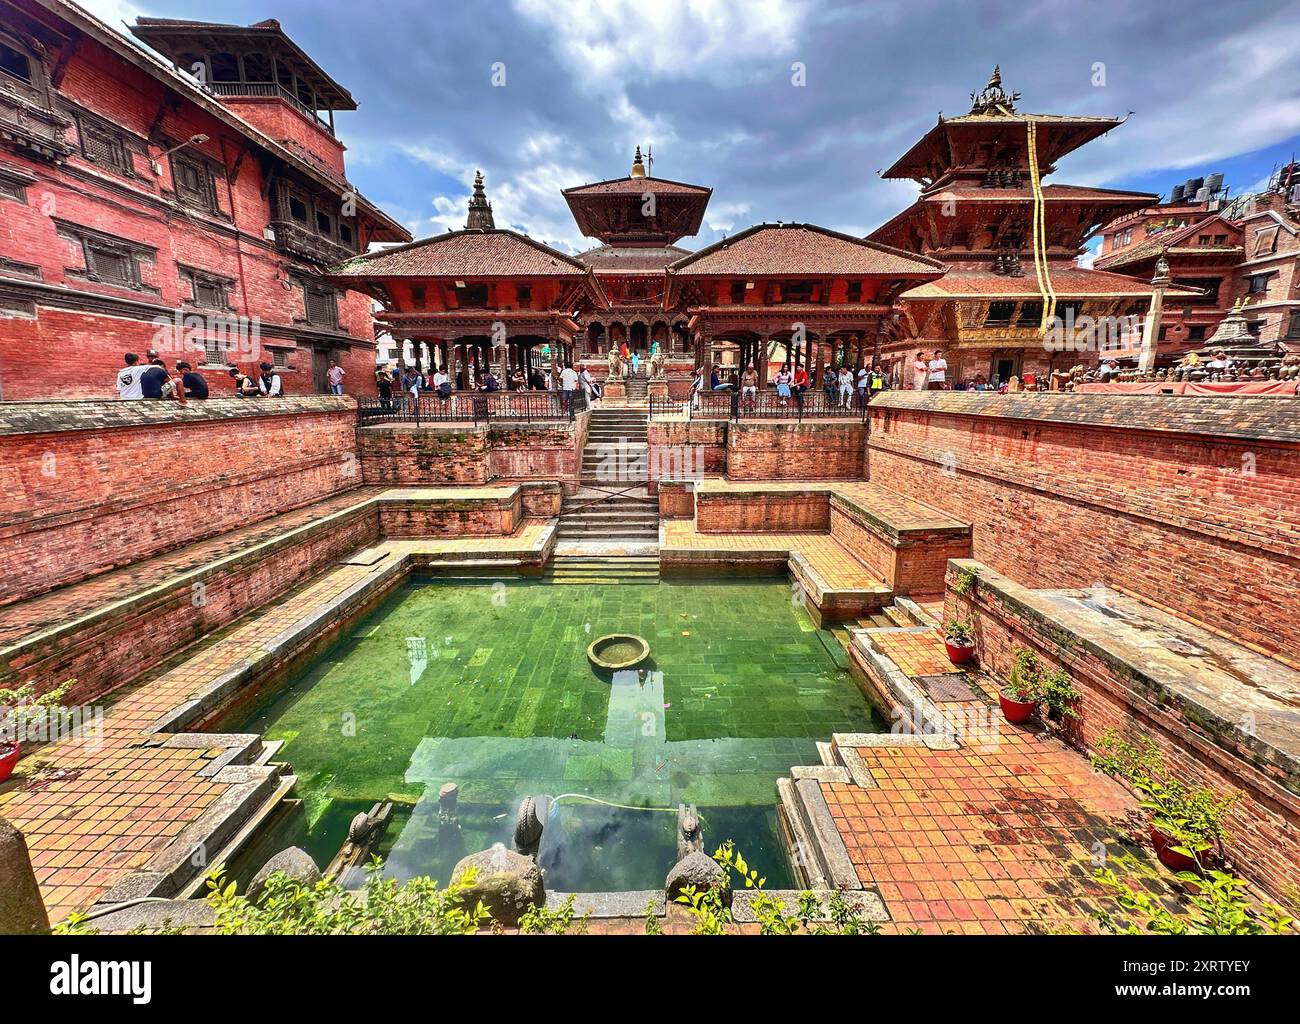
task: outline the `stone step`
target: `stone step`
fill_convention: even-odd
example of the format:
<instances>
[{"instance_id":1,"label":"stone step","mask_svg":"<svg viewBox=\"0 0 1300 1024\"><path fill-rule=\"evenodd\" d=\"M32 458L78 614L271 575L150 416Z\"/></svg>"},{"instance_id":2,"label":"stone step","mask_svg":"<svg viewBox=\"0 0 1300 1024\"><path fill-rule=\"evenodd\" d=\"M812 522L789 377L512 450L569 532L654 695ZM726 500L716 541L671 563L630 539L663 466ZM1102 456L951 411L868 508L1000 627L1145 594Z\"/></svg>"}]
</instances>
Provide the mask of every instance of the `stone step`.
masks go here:
<instances>
[{"instance_id":1,"label":"stone step","mask_svg":"<svg viewBox=\"0 0 1300 1024\"><path fill-rule=\"evenodd\" d=\"M893 625L901 627L909 627L915 625L910 615L896 605L892 604L883 608L883 613Z\"/></svg>"}]
</instances>

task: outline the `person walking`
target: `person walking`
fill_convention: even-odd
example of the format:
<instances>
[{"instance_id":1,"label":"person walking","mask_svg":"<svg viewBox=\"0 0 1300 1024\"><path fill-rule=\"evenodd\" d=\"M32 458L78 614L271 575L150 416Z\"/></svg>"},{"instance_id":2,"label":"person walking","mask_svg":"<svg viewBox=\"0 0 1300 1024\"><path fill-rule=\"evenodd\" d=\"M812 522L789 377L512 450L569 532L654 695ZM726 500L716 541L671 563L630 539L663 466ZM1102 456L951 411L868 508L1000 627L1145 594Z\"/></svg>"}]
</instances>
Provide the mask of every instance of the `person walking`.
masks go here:
<instances>
[{"instance_id":1,"label":"person walking","mask_svg":"<svg viewBox=\"0 0 1300 1024\"><path fill-rule=\"evenodd\" d=\"M129 352L124 354L123 358L125 366L117 372L116 385L119 400L140 400L144 397L141 388L141 379L148 367L139 365L139 356L135 353Z\"/></svg>"},{"instance_id":2,"label":"person walking","mask_svg":"<svg viewBox=\"0 0 1300 1024\"><path fill-rule=\"evenodd\" d=\"M863 366L856 371L856 388L859 407L864 408L867 403L867 394L870 376L870 372L867 367Z\"/></svg>"},{"instance_id":3,"label":"person walking","mask_svg":"<svg viewBox=\"0 0 1300 1024\"><path fill-rule=\"evenodd\" d=\"M330 392L334 395L343 395L343 380L346 372L339 366L335 360L331 359L328 364L328 368L326 373L326 377Z\"/></svg>"}]
</instances>

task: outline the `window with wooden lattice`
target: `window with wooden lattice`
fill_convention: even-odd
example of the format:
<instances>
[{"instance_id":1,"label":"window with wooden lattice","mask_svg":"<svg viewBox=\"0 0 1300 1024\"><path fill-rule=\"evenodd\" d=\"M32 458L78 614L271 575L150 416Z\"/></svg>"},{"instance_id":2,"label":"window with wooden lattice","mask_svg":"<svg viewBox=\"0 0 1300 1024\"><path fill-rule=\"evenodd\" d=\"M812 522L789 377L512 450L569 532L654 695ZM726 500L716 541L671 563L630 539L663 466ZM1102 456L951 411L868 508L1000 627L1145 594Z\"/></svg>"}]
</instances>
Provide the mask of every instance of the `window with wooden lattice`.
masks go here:
<instances>
[{"instance_id":1,"label":"window with wooden lattice","mask_svg":"<svg viewBox=\"0 0 1300 1024\"><path fill-rule=\"evenodd\" d=\"M337 292L329 286L307 281L304 285L306 319L311 325L334 327L338 326Z\"/></svg>"},{"instance_id":2,"label":"window with wooden lattice","mask_svg":"<svg viewBox=\"0 0 1300 1024\"><path fill-rule=\"evenodd\" d=\"M137 284L135 263L130 253L123 250L88 242L85 246L87 261L87 272L93 279L109 283L132 287Z\"/></svg>"},{"instance_id":3,"label":"window with wooden lattice","mask_svg":"<svg viewBox=\"0 0 1300 1024\"><path fill-rule=\"evenodd\" d=\"M174 187L177 199L185 204L201 208L210 212L215 212L217 208L215 186L211 170L203 161L187 157L180 154L173 154L171 164Z\"/></svg>"},{"instance_id":4,"label":"window with wooden lattice","mask_svg":"<svg viewBox=\"0 0 1300 1024\"><path fill-rule=\"evenodd\" d=\"M102 167L127 176L133 175L133 163L126 139L123 135L97 119L81 116L78 121L82 152L86 159Z\"/></svg>"}]
</instances>

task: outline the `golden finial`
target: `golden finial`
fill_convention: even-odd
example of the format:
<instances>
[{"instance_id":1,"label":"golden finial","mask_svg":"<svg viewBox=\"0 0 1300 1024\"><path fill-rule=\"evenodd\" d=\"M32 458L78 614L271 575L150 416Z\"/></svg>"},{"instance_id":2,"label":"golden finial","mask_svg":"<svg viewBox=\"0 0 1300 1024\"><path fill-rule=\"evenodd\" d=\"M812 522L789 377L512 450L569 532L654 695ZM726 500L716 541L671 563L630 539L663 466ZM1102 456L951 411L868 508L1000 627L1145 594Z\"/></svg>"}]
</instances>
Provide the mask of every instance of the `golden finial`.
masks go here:
<instances>
[{"instance_id":1,"label":"golden finial","mask_svg":"<svg viewBox=\"0 0 1300 1024\"><path fill-rule=\"evenodd\" d=\"M634 159L629 177L636 178L642 178L646 177L646 172L640 148L638 144L635 151Z\"/></svg>"}]
</instances>

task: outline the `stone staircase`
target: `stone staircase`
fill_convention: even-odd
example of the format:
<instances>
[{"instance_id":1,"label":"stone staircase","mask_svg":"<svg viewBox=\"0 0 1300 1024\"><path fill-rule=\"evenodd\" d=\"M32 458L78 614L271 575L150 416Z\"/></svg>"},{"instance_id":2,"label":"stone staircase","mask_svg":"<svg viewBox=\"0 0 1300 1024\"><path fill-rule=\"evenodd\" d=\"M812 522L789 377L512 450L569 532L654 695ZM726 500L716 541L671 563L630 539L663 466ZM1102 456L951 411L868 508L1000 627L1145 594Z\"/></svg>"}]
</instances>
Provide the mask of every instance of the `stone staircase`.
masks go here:
<instances>
[{"instance_id":1,"label":"stone staircase","mask_svg":"<svg viewBox=\"0 0 1300 1024\"><path fill-rule=\"evenodd\" d=\"M644 488L638 487L633 493L588 497L581 492L574 496L566 496L558 522L557 539L560 543L589 540L612 544L620 541L640 545L657 544L659 521L657 500L645 495Z\"/></svg>"},{"instance_id":2,"label":"stone staircase","mask_svg":"<svg viewBox=\"0 0 1300 1024\"><path fill-rule=\"evenodd\" d=\"M544 574L544 579L557 584L642 584L657 583L659 579L659 564L657 554L637 555L571 554L555 554L552 558Z\"/></svg>"},{"instance_id":3,"label":"stone staircase","mask_svg":"<svg viewBox=\"0 0 1300 1024\"><path fill-rule=\"evenodd\" d=\"M629 373L626 379L626 395L628 400L639 401L646 399L648 388L648 378L642 373L634 375Z\"/></svg>"},{"instance_id":4,"label":"stone staircase","mask_svg":"<svg viewBox=\"0 0 1300 1024\"><path fill-rule=\"evenodd\" d=\"M648 477L648 414L643 408L602 408L591 410L586 441L583 451L580 474L580 482L615 490L646 484Z\"/></svg>"}]
</instances>

